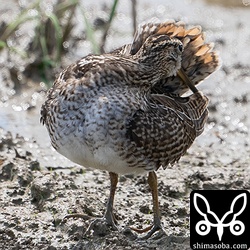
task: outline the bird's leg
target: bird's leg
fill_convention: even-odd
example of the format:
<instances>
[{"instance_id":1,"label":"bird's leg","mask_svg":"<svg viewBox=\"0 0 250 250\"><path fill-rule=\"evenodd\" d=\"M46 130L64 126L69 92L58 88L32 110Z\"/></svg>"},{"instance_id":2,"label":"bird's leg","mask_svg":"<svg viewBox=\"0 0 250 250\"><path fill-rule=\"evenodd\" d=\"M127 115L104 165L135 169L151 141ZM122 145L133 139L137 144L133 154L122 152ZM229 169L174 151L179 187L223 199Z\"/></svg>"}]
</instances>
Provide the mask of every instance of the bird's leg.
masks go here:
<instances>
[{"instance_id":1,"label":"bird's leg","mask_svg":"<svg viewBox=\"0 0 250 250\"><path fill-rule=\"evenodd\" d=\"M118 181L118 175L116 173L110 172L109 171L111 185L110 188L110 195L107 204L106 211L104 217L106 220L108 225L112 227L113 229L117 229L116 225L116 221L114 217L113 210L114 198L117 185Z\"/></svg>"},{"instance_id":2,"label":"bird's leg","mask_svg":"<svg viewBox=\"0 0 250 250\"><path fill-rule=\"evenodd\" d=\"M113 215L113 209L114 197L118 181L118 175L114 173L110 172L109 171L111 185L110 190L110 195L107 204L106 211L104 217L107 220L108 224L113 225L115 220L114 216ZM78 218L89 219L91 216L86 215L77 213L73 213L66 216L65 216L63 220L65 219L72 218Z\"/></svg>"},{"instance_id":3,"label":"bird's leg","mask_svg":"<svg viewBox=\"0 0 250 250\"><path fill-rule=\"evenodd\" d=\"M147 239L152 236L155 232L161 230L164 232L162 228L161 222L160 218L161 218L159 207L158 194L158 189L157 176L155 172L153 171L154 172L149 172L148 179L148 183L151 190L153 203L153 214L154 216L153 221L153 225L149 230L147 234L143 237L143 239Z\"/></svg>"},{"instance_id":4,"label":"bird's leg","mask_svg":"<svg viewBox=\"0 0 250 250\"><path fill-rule=\"evenodd\" d=\"M148 183L151 190L153 202L153 210L154 218L153 225L150 226L144 229L140 229L130 228L133 230L139 233L149 232L141 239L147 239L153 235L156 231L162 230L163 231L160 219L161 215L160 214L158 196L157 177L155 172L153 171L154 172L149 172L148 179Z\"/></svg>"},{"instance_id":5,"label":"bird's leg","mask_svg":"<svg viewBox=\"0 0 250 250\"><path fill-rule=\"evenodd\" d=\"M103 218L98 218L93 221L89 226L85 232L85 236L86 235L90 234L93 229L93 235L106 235L107 231L107 226L113 227L111 228L114 230L118 230L117 226L116 225L116 221L113 214L113 209L114 197L118 181L118 175L112 172L109 172L111 185L110 188L110 193L106 208L106 211Z\"/></svg>"},{"instance_id":6,"label":"bird's leg","mask_svg":"<svg viewBox=\"0 0 250 250\"><path fill-rule=\"evenodd\" d=\"M160 217L161 217L159 208L158 193L158 186L157 177L155 172L150 172L148 178L148 183L150 187L152 194L153 204L154 222L154 226L157 226L159 230L161 228L161 224Z\"/></svg>"}]
</instances>

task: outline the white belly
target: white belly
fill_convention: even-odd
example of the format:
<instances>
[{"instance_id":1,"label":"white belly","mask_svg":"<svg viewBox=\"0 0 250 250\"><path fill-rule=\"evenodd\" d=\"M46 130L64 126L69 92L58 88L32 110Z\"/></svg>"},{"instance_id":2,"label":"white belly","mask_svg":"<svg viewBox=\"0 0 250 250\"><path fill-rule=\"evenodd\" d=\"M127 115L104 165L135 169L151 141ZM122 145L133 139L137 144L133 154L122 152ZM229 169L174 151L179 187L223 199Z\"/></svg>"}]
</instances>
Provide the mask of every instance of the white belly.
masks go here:
<instances>
[{"instance_id":1,"label":"white belly","mask_svg":"<svg viewBox=\"0 0 250 250\"><path fill-rule=\"evenodd\" d=\"M105 145L99 148L93 152L89 149L87 145L74 142L76 143L67 144L62 147L59 147L57 151L64 156L74 162L88 168L93 168L107 171L112 172L119 174L129 174L133 173L136 174L140 174L145 172L144 168L133 167L129 167L126 161L125 161L111 148Z\"/></svg>"}]
</instances>

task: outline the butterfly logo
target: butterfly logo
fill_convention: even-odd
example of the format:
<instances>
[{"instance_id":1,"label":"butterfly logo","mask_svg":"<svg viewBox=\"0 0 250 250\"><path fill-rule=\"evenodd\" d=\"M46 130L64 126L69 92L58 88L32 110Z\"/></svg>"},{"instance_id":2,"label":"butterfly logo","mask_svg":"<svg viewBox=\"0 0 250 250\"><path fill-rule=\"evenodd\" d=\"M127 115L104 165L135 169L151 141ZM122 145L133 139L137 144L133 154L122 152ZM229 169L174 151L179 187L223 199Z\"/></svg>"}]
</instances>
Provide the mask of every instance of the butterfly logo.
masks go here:
<instances>
[{"instance_id":1,"label":"butterfly logo","mask_svg":"<svg viewBox=\"0 0 250 250\"><path fill-rule=\"evenodd\" d=\"M247 204L247 194L243 193L236 196L231 203L230 210L225 213L220 220L214 212L210 210L210 206L206 198L202 195L195 192L193 200L194 206L196 210L204 219L203 219L196 223L195 229L198 234L202 236L208 235L212 227L217 228L217 234L220 242L221 242L225 227L229 227L231 233L236 236L243 234L245 230L245 226L242 221L236 219L245 209ZM240 199L243 199L243 204L239 210ZM225 223L226 219L230 219L231 218L230 222ZM198 207L198 200L200 205L203 203L203 206ZM206 211L204 211L204 206L205 208Z\"/></svg>"}]
</instances>

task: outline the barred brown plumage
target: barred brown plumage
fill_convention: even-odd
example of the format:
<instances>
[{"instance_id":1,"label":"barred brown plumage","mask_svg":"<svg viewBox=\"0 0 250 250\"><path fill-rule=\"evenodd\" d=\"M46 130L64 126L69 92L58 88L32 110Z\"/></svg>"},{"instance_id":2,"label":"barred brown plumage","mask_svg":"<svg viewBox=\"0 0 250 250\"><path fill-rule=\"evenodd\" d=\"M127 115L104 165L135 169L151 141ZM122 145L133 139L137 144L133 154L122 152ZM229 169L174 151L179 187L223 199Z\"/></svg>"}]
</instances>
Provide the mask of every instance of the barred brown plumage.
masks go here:
<instances>
[{"instance_id":1,"label":"barred brown plumage","mask_svg":"<svg viewBox=\"0 0 250 250\"><path fill-rule=\"evenodd\" d=\"M54 148L60 153L71 160L86 167L97 168L110 172L111 188L109 200L104 218L108 225L117 228L113 214L113 201L118 178L118 174L149 172L148 181L152 191L154 216L154 225L144 230L133 229L139 232L149 231L145 238L149 237L155 232L162 229L158 205L157 182L155 171L160 167L166 168L170 164L174 164L189 148L197 136L202 133L208 114L207 107L209 99L199 91L187 97L180 97L189 89L183 79L176 74L181 68L194 85L198 83L213 72L218 67L218 58L211 45L205 44L204 37L200 27L186 29L184 24L170 21L164 23L143 25L137 32L133 42L107 54L87 56L65 69L56 80L53 86L48 92L47 99L41 109L41 122L46 125Z\"/></svg>"}]
</instances>

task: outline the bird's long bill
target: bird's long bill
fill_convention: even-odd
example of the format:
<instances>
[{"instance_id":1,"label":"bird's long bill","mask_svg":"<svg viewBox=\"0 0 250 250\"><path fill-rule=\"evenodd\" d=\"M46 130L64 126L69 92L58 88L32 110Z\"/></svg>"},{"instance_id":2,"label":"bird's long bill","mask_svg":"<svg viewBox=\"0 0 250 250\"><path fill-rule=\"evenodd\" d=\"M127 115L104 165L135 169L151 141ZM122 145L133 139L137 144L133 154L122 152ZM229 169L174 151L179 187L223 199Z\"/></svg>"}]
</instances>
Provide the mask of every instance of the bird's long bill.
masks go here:
<instances>
[{"instance_id":1,"label":"bird's long bill","mask_svg":"<svg viewBox=\"0 0 250 250\"><path fill-rule=\"evenodd\" d=\"M193 93L197 93L198 91L198 90L195 86L191 81L187 75L184 71L183 68L180 68L180 70L178 70L177 74L182 80L190 89Z\"/></svg>"}]
</instances>

